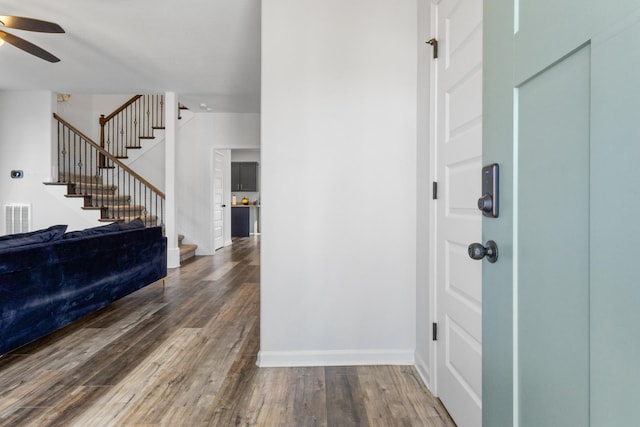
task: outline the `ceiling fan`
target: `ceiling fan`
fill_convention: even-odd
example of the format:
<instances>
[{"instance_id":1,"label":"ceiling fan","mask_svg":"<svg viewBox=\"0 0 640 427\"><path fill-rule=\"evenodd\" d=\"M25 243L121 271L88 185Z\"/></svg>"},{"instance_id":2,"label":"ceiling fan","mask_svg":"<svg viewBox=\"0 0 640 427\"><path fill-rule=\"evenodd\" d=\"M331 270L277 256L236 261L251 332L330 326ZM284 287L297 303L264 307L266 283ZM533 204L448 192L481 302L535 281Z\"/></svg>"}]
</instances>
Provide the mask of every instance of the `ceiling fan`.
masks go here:
<instances>
[{"instance_id":1,"label":"ceiling fan","mask_svg":"<svg viewBox=\"0 0 640 427\"><path fill-rule=\"evenodd\" d=\"M50 22L31 18L14 16L0 16L0 25L7 28L46 33L65 33L64 29L57 24ZM53 63L61 61L60 59L36 45L24 39L6 32L0 29L0 40L8 43L14 46L40 58Z\"/></svg>"}]
</instances>

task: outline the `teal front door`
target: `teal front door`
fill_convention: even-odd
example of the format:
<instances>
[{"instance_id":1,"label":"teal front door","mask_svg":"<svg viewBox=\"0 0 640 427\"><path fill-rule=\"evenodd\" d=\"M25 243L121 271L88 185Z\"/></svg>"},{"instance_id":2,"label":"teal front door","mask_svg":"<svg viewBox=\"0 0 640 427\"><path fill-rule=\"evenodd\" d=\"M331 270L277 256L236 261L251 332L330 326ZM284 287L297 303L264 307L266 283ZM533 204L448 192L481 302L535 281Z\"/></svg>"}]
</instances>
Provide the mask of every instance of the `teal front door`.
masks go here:
<instances>
[{"instance_id":1,"label":"teal front door","mask_svg":"<svg viewBox=\"0 0 640 427\"><path fill-rule=\"evenodd\" d=\"M485 0L483 161L501 164L500 218L483 220L483 239L497 241L500 256L497 263L483 265L483 425L488 426L638 426L640 386L640 333L640 276L635 258L640 231L640 73L640 3L636 0L597 2L593 0Z\"/></svg>"}]
</instances>

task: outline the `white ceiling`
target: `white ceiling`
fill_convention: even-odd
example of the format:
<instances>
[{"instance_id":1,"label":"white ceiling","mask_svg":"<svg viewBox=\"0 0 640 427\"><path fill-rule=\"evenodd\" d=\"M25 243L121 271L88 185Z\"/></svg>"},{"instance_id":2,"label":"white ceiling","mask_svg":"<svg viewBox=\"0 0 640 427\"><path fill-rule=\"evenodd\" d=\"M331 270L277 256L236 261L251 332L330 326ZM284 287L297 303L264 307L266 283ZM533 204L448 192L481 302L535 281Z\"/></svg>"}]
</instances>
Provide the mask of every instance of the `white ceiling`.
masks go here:
<instances>
[{"instance_id":1,"label":"white ceiling","mask_svg":"<svg viewBox=\"0 0 640 427\"><path fill-rule=\"evenodd\" d=\"M59 63L49 63L7 44L0 46L0 90L42 89L62 93L107 94L123 94L177 92L180 102L200 112L199 105L204 102L215 112L259 112L260 92L260 0L0 0L0 15L25 16L55 22L65 28L66 34L47 34L9 29L5 30L38 45L61 59Z\"/></svg>"}]
</instances>

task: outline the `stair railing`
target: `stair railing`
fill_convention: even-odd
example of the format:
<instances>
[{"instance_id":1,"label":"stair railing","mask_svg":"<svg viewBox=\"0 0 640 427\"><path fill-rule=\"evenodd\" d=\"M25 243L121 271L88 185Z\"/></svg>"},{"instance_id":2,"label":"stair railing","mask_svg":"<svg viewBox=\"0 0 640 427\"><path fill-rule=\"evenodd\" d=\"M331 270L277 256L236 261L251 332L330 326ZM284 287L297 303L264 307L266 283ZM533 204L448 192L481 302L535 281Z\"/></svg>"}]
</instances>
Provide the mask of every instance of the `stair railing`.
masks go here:
<instances>
[{"instance_id":1,"label":"stair railing","mask_svg":"<svg viewBox=\"0 0 640 427\"><path fill-rule=\"evenodd\" d=\"M85 204L89 201L91 209L101 209L101 221L128 221L140 216L147 225L164 225L165 194L102 147L54 112L54 118L57 122L58 183L67 184L75 195L85 198Z\"/></svg>"},{"instance_id":2,"label":"stair railing","mask_svg":"<svg viewBox=\"0 0 640 427\"><path fill-rule=\"evenodd\" d=\"M164 95L135 95L112 113L107 116L101 115L99 119L100 127L100 146L117 158L127 158L127 150L141 148L141 139L149 139L153 138L154 129L164 129L164 105ZM100 160L102 165L104 160L101 156Z\"/></svg>"}]
</instances>

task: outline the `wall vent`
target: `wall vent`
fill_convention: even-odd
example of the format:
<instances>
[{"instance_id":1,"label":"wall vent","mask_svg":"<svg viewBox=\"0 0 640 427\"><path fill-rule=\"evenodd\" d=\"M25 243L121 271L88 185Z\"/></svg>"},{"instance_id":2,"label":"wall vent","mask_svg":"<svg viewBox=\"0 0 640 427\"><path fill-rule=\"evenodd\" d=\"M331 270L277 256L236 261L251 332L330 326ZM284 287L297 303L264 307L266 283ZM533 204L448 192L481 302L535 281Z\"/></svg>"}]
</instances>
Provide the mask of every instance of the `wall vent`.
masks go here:
<instances>
[{"instance_id":1,"label":"wall vent","mask_svg":"<svg viewBox=\"0 0 640 427\"><path fill-rule=\"evenodd\" d=\"M13 204L5 205L5 222L6 226L5 230L5 234L11 234L22 233L30 231L31 225L31 205Z\"/></svg>"}]
</instances>

